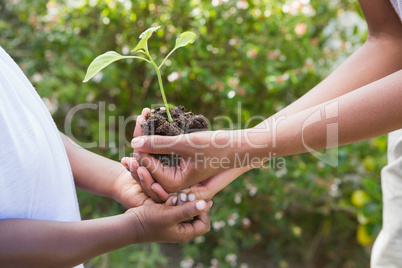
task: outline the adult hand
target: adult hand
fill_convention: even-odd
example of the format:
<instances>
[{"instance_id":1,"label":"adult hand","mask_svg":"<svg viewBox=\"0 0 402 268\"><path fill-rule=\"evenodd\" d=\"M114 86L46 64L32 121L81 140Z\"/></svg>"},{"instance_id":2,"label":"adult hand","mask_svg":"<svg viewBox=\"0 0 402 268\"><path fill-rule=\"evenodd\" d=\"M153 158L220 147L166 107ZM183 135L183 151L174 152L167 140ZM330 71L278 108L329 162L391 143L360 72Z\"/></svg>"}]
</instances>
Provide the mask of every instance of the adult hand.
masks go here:
<instances>
[{"instance_id":1,"label":"adult hand","mask_svg":"<svg viewBox=\"0 0 402 268\"><path fill-rule=\"evenodd\" d=\"M168 193L162 188L160 184L151 185L155 180L150 181L148 176L141 175L143 171L138 172L138 165L137 161L133 158L129 157L125 157L120 161L126 169L131 173L131 177L135 180L135 182L131 180L132 184L136 182L137 187L139 186L143 193L147 198L151 197L154 202L160 203L165 202L168 198ZM134 137L141 136L142 134L141 124L144 122L146 115L150 112L150 108L144 108L141 115L137 117L135 129L133 135Z\"/></svg>"},{"instance_id":2,"label":"adult hand","mask_svg":"<svg viewBox=\"0 0 402 268\"><path fill-rule=\"evenodd\" d=\"M134 137L132 144L134 151L134 155L138 162L133 164L135 170L137 165L146 167L152 176L159 184L153 184L152 187L159 188L159 185L168 192L172 193L202 182L226 170L234 168L241 168L244 172L252 167L259 167L263 162L259 159L250 159L247 154L249 146L244 146L244 142L249 134L249 130L227 131L208 131L198 132L176 136L142 136L141 125L144 120L146 115L150 110L144 109L142 115L138 117L134 133ZM170 167L162 165L159 161L150 155L150 153L163 154L175 154L180 155L180 164L176 167ZM226 173L217 177L220 179L224 176L231 174L231 178L240 172L239 171ZM150 186L146 187L144 183L140 182L146 192L151 195ZM243 168L246 166L252 166L249 168ZM233 177L228 180L232 181ZM140 173L144 173L139 169Z\"/></svg>"},{"instance_id":3,"label":"adult hand","mask_svg":"<svg viewBox=\"0 0 402 268\"><path fill-rule=\"evenodd\" d=\"M174 202L176 203L176 199L180 204L198 199L210 200L219 192L241 175L252 168L248 166L246 167L233 169L224 171L213 176L201 182L191 186L189 188L183 189L173 195L177 196ZM159 197L154 201L159 202L159 200L165 201L170 196L157 181L155 181L149 171L144 167L139 166L135 159L131 159L129 168L133 170L132 174L138 177L139 173L141 177L140 182L144 191L148 193L149 196Z\"/></svg>"}]
</instances>

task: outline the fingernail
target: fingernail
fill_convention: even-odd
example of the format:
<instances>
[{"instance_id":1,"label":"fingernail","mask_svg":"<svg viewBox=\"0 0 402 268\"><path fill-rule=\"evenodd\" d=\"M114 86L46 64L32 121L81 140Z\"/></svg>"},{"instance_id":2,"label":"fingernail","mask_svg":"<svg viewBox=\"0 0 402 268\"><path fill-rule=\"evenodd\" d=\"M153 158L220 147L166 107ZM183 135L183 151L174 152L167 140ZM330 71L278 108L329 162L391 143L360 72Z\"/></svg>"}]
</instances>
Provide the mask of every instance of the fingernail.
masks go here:
<instances>
[{"instance_id":1,"label":"fingernail","mask_svg":"<svg viewBox=\"0 0 402 268\"><path fill-rule=\"evenodd\" d=\"M166 108L164 107L160 107L161 112L162 111L166 110Z\"/></svg>"},{"instance_id":2,"label":"fingernail","mask_svg":"<svg viewBox=\"0 0 402 268\"><path fill-rule=\"evenodd\" d=\"M142 180L143 182L143 177L140 175L141 174L137 172L138 176L141 182Z\"/></svg>"},{"instance_id":3,"label":"fingernail","mask_svg":"<svg viewBox=\"0 0 402 268\"><path fill-rule=\"evenodd\" d=\"M211 200L210 207L211 208L213 204L213 203Z\"/></svg>"},{"instance_id":4,"label":"fingernail","mask_svg":"<svg viewBox=\"0 0 402 268\"><path fill-rule=\"evenodd\" d=\"M205 201L200 201L196 203L196 208L200 211L205 209L206 205Z\"/></svg>"},{"instance_id":5,"label":"fingernail","mask_svg":"<svg viewBox=\"0 0 402 268\"><path fill-rule=\"evenodd\" d=\"M144 144L144 139L141 137L136 137L138 138L134 138L131 142L132 147L135 149L141 148Z\"/></svg>"},{"instance_id":6,"label":"fingernail","mask_svg":"<svg viewBox=\"0 0 402 268\"><path fill-rule=\"evenodd\" d=\"M184 193L180 193L180 197L181 201L185 202L186 200L187 195Z\"/></svg>"},{"instance_id":7,"label":"fingernail","mask_svg":"<svg viewBox=\"0 0 402 268\"><path fill-rule=\"evenodd\" d=\"M144 121L145 117L144 119L144 116L140 115L138 117L137 115L136 123L137 125L140 121Z\"/></svg>"},{"instance_id":8,"label":"fingernail","mask_svg":"<svg viewBox=\"0 0 402 268\"><path fill-rule=\"evenodd\" d=\"M172 201L175 206L177 203L177 197L175 197L177 196L173 197Z\"/></svg>"},{"instance_id":9,"label":"fingernail","mask_svg":"<svg viewBox=\"0 0 402 268\"><path fill-rule=\"evenodd\" d=\"M152 189L154 193L158 195L154 188L155 188L154 183L151 185L151 189Z\"/></svg>"},{"instance_id":10,"label":"fingernail","mask_svg":"<svg viewBox=\"0 0 402 268\"><path fill-rule=\"evenodd\" d=\"M193 194L189 194L188 198L190 202L191 201L194 201L195 199L195 195Z\"/></svg>"}]
</instances>

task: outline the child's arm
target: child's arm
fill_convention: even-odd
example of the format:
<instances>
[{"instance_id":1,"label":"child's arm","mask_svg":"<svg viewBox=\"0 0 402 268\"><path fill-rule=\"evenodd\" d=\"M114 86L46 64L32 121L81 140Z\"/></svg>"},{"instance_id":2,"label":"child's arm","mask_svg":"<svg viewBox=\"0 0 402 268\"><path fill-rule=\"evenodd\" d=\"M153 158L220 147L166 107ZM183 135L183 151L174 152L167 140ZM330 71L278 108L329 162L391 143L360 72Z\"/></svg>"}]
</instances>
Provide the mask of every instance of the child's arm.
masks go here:
<instances>
[{"instance_id":1,"label":"child's arm","mask_svg":"<svg viewBox=\"0 0 402 268\"><path fill-rule=\"evenodd\" d=\"M136 243L159 242L183 242L209 231L210 226L207 212L211 203L207 204L203 201L195 201L179 206L168 206L157 204L131 209L122 215L78 222L60 222L23 219L8 219L0 220L0 259L2 267L72 267L101 254L111 251ZM183 222L194 218L191 222Z\"/></svg>"},{"instance_id":2,"label":"child's arm","mask_svg":"<svg viewBox=\"0 0 402 268\"><path fill-rule=\"evenodd\" d=\"M67 153L72 170L76 187L95 194L112 198L128 208L140 206L147 202L148 198L142 191L141 186L138 185L131 175L120 163L101 156L91 152L79 146L66 136L61 133L62 140L67 152ZM150 196L155 200L161 202L156 196Z\"/></svg>"}]
</instances>

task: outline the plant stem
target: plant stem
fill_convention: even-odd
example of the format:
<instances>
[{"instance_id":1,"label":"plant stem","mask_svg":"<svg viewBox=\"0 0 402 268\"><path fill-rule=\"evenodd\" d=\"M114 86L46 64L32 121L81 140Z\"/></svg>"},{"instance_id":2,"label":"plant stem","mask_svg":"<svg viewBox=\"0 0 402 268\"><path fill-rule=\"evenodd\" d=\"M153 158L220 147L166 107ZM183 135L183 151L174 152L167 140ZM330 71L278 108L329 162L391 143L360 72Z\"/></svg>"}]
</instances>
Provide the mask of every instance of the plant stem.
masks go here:
<instances>
[{"instance_id":1,"label":"plant stem","mask_svg":"<svg viewBox=\"0 0 402 268\"><path fill-rule=\"evenodd\" d=\"M173 122L173 120L170 113L169 108L164 91L164 89L161 76L160 71L156 64L155 63L150 56L151 62L151 63L154 67L157 73L159 84L161 92L162 97L164 102L169 122Z\"/></svg>"},{"instance_id":2,"label":"plant stem","mask_svg":"<svg viewBox=\"0 0 402 268\"><path fill-rule=\"evenodd\" d=\"M163 65L165 62L169 57L176 49L173 49L164 59L161 64L160 64L158 68L160 69Z\"/></svg>"},{"instance_id":3,"label":"plant stem","mask_svg":"<svg viewBox=\"0 0 402 268\"><path fill-rule=\"evenodd\" d=\"M122 56L122 59L130 59L128 58L136 59L140 59L145 61L149 63L152 63L150 61L145 58L136 56Z\"/></svg>"}]
</instances>

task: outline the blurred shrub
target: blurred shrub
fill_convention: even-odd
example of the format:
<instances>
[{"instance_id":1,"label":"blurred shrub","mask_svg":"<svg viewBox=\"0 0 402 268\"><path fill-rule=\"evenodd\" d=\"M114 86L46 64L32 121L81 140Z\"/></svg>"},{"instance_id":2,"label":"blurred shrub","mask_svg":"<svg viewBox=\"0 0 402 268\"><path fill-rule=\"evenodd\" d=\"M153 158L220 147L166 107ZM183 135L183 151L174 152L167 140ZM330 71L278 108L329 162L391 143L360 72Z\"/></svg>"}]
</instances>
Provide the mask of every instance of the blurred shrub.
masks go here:
<instances>
[{"instance_id":1,"label":"blurred shrub","mask_svg":"<svg viewBox=\"0 0 402 268\"><path fill-rule=\"evenodd\" d=\"M98 142L93 151L117 160L131 151L127 143L131 138L134 122L131 116L139 113L143 107L162 102L152 67L140 62L121 61L105 69L95 82L82 83L87 66L98 55L110 49L125 54L130 52L142 31L157 24L164 26L150 41L150 49L155 56L164 55L173 45L177 34L187 30L195 31L198 37L194 44L176 52L163 71L167 97L170 103L181 104L197 113L202 113L212 120L215 116L226 115L233 119L234 128L251 127L260 121L249 119L256 115L265 118L297 99L319 82L338 64L364 41L367 31L356 1L321 1L297 0L287 1L239 0L235 1L221 0L177 0L149 1L109 0L29 1L1 0L0 5L0 43L16 60L35 86L47 105L60 129L69 132L65 127L68 112L79 104L88 103L95 105L77 112L72 119L71 134L81 143ZM386 162L386 138L382 137L370 141L339 148L339 166L332 167L321 162L309 154L284 158L285 168L278 168L279 163L272 163L271 168L247 173L215 197L211 213L212 229L210 233L184 245L180 262L181 267L265 267L271 265L278 267L368 267L369 248L381 225L381 198L379 171ZM135 246L97 258L88 263L88 267L126 267L131 263L144 267L165 266L168 260L161 258L158 245ZM79 196L83 218L99 217L123 212L123 208L112 202L80 191ZM222 120L213 120L212 129L230 128L230 124Z\"/></svg>"}]
</instances>

